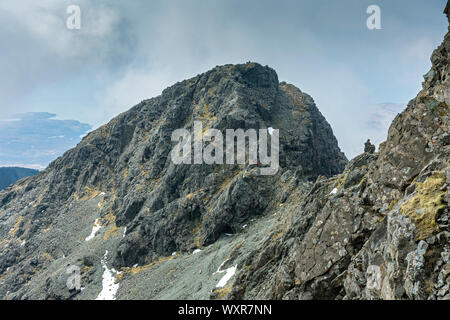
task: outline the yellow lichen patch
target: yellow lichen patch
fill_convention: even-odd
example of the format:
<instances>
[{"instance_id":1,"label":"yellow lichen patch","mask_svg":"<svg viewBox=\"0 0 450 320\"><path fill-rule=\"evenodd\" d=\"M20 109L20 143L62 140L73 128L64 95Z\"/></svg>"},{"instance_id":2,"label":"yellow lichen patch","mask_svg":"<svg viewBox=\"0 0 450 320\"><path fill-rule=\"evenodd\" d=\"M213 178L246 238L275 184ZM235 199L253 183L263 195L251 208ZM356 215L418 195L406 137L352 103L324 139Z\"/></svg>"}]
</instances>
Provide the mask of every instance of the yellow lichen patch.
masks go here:
<instances>
[{"instance_id":1,"label":"yellow lichen patch","mask_svg":"<svg viewBox=\"0 0 450 320\"><path fill-rule=\"evenodd\" d=\"M12 191L15 192L22 191L24 187L23 185L19 184L14 184L12 187Z\"/></svg>"},{"instance_id":2,"label":"yellow lichen patch","mask_svg":"<svg viewBox=\"0 0 450 320\"><path fill-rule=\"evenodd\" d=\"M86 266L86 264L83 268L81 275L82 277L93 267L91 266Z\"/></svg>"},{"instance_id":3,"label":"yellow lichen patch","mask_svg":"<svg viewBox=\"0 0 450 320\"><path fill-rule=\"evenodd\" d=\"M186 198L188 200L192 200L194 198L195 194L193 193L191 193L187 195Z\"/></svg>"},{"instance_id":4,"label":"yellow lichen patch","mask_svg":"<svg viewBox=\"0 0 450 320\"><path fill-rule=\"evenodd\" d=\"M141 176L146 177L146 176L150 176L151 172L151 171L152 170L148 169L141 168ZM140 165L143 166L143 164Z\"/></svg>"},{"instance_id":5,"label":"yellow lichen patch","mask_svg":"<svg viewBox=\"0 0 450 320\"><path fill-rule=\"evenodd\" d=\"M121 236L121 228L120 228L115 225L111 225L104 234L103 239L103 240L107 240L111 238L115 238L119 236Z\"/></svg>"},{"instance_id":6,"label":"yellow lichen patch","mask_svg":"<svg viewBox=\"0 0 450 320\"><path fill-rule=\"evenodd\" d=\"M359 185L361 185L367 181L367 174L365 174L359 183Z\"/></svg>"},{"instance_id":7,"label":"yellow lichen patch","mask_svg":"<svg viewBox=\"0 0 450 320\"><path fill-rule=\"evenodd\" d=\"M427 238L440 229L436 221L437 214L446 207L444 200L445 192L440 190L445 182L445 177L442 172L436 172L423 183L416 182L416 192L414 196L403 204L400 208L401 214L409 218L415 225L418 233L415 240L422 240Z\"/></svg>"},{"instance_id":8,"label":"yellow lichen patch","mask_svg":"<svg viewBox=\"0 0 450 320\"><path fill-rule=\"evenodd\" d=\"M201 237L198 235L194 237L194 241L197 248L200 248L201 246Z\"/></svg>"},{"instance_id":9,"label":"yellow lichen patch","mask_svg":"<svg viewBox=\"0 0 450 320\"><path fill-rule=\"evenodd\" d=\"M199 104L195 104L194 107L194 112L200 113L199 114L197 118L200 120L205 121L216 121L217 119L217 117L215 116L210 112L208 104L205 101L203 97L200 102L201 106Z\"/></svg>"},{"instance_id":10,"label":"yellow lichen patch","mask_svg":"<svg viewBox=\"0 0 450 320\"><path fill-rule=\"evenodd\" d=\"M102 201L98 203L98 208L101 210L103 210L104 206L105 206L106 202L105 200Z\"/></svg>"},{"instance_id":11,"label":"yellow lichen patch","mask_svg":"<svg viewBox=\"0 0 450 320\"><path fill-rule=\"evenodd\" d=\"M347 178L348 174L348 171L347 173L341 174L338 176L336 188L339 189L343 186Z\"/></svg>"},{"instance_id":12,"label":"yellow lichen patch","mask_svg":"<svg viewBox=\"0 0 450 320\"><path fill-rule=\"evenodd\" d=\"M83 140L87 143L93 142L92 141L93 139L99 136L104 139L106 139L107 138L109 134L109 130L107 126L108 125L104 125L102 126L96 130L88 134Z\"/></svg>"},{"instance_id":13,"label":"yellow lichen patch","mask_svg":"<svg viewBox=\"0 0 450 320\"><path fill-rule=\"evenodd\" d=\"M9 234L10 236L14 236L18 231L23 221L23 217L21 215L16 222L13 228L10 230Z\"/></svg>"},{"instance_id":14,"label":"yellow lichen patch","mask_svg":"<svg viewBox=\"0 0 450 320\"><path fill-rule=\"evenodd\" d=\"M399 199L394 199L389 205L388 210L390 211L394 208L397 203L398 203Z\"/></svg>"},{"instance_id":15,"label":"yellow lichen patch","mask_svg":"<svg viewBox=\"0 0 450 320\"><path fill-rule=\"evenodd\" d=\"M3 273L5 274L0 275L0 284L3 280L7 275L7 273Z\"/></svg>"},{"instance_id":16,"label":"yellow lichen patch","mask_svg":"<svg viewBox=\"0 0 450 320\"><path fill-rule=\"evenodd\" d=\"M124 272L119 272L121 273L117 273L115 277L115 283L120 283L118 282L122 281L123 275L124 277Z\"/></svg>"},{"instance_id":17,"label":"yellow lichen patch","mask_svg":"<svg viewBox=\"0 0 450 320\"><path fill-rule=\"evenodd\" d=\"M50 254L46 252L43 252L41 256L45 259L49 261L50 261L54 260L53 256Z\"/></svg>"},{"instance_id":18,"label":"yellow lichen patch","mask_svg":"<svg viewBox=\"0 0 450 320\"><path fill-rule=\"evenodd\" d=\"M142 266L133 267L129 268L123 268L121 269L122 273L122 275L120 278L120 280L123 276L123 273L129 273L134 275L139 273L150 268L159 264L165 262L172 260L176 257L175 256L171 256L169 257L163 257L158 259L158 260L146 265ZM116 281L117 279L119 277L116 277Z\"/></svg>"},{"instance_id":19,"label":"yellow lichen patch","mask_svg":"<svg viewBox=\"0 0 450 320\"><path fill-rule=\"evenodd\" d=\"M277 231L273 233L271 237L273 241L275 241L283 237L286 232L287 232L289 228L288 225L284 225L286 226L280 226Z\"/></svg>"},{"instance_id":20,"label":"yellow lichen patch","mask_svg":"<svg viewBox=\"0 0 450 320\"><path fill-rule=\"evenodd\" d=\"M122 231L121 233L122 228L117 227L116 222L116 216L111 212L110 211L103 219L102 217L101 224L104 226L109 227L106 231L103 236L103 240L108 240L108 239L117 237L122 235Z\"/></svg>"},{"instance_id":21,"label":"yellow lichen patch","mask_svg":"<svg viewBox=\"0 0 450 320\"><path fill-rule=\"evenodd\" d=\"M280 86L283 91L291 100L294 104L294 105L298 107L302 107L304 106L304 102L303 97L300 91L295 86L285 83L284 83L280 85ZM304 110L304 108L300 108L300 110Z\"/></svg>"},{"instance_id":22,"label":"yellow lichen patch","mask_svg":"<svg viewBox=\"0 0 450 320\"><path fill-rule=\"evenodd\" d=\"M229 185L231 184L232 178L233 177L228 177L222 182L223 183L219 186L218 191L222 191L226 189L228 189Z\"/></svg>"},{"instance_id":23,"label":"yellow lichen patch","mask_svg":"<svg viewBox=\"0 0 450 320\"><path fill-rule=\"evenodd\" d=\"M195 192L189 193L189 194L185 196L185 199L190 201L201 192L203 191L203 187L202 189L196 190Z\"/></svg>"},{"instance_id":24,"label":"yellow lichen patch","mask_svg":"<svg viewBox=\"0 0 450 320\"><path fill-rule=\"evenodd\" d=\"M34 208L38 206L42 200L43 198L43 197L41 194L34 203L32 207Z\"/></svg>"},{"instance_id":25,"label":"yellow lichen patch","mask_svg":"<svg viewBox=\"0 0 450 320\"><path fill-rule=\"evenodd\" d=\"M83 193L84 195L80 200L84 201L92 199L98 196L98 195L102 192L96 189L91 188L87 186L84 187L84 191Z\"/></svg>"},{"instance_id":26,"label":"yellow lichen patch","mask_svg":"<svg viewBox=\"0 0 450 320\"><path fill-rule=\"evenodd\" d=\"M215 299L218 300L222 299L228 295L231 292L232 288L231 286L227 286L227 287L216 289L214 291L215 295L216 293Z\"/></svg>"},{"instance_id":27,"label":"yellow lichen patch","mask_svg":"<svg viewBox=\"0 0 450 320\"><path fill-rule=\"evenodd\" d=\"M233 253L237 250L241 248L245 241L245 239L240 240L236 245L234 245L231 251L231 253ZM225 259L228 260L231 258L231 254Z\"/></svg>"},{"instance_id":28,"label":"yellow lichen patch","mask_svg":"<svg viewBox=\"0 0 450 320\"><path fill-rule=\"evenodd\" d=\"M198 233L201 229L202 226L201 221L198 221L192 230L193 235L194 234Z\"/></svg>"},{"instance_id":29,"label":"yellow lichen patch","mask_svg":"<svg viewBox=\"0 0 450 320\"><path fill-rule=\"evenodd\" d=\"M194 239L195 244L197 248L200 248L201 244L201 239L199 234L202 226L201 221L198 221L198 222L194 227L192 230L192 234L195 236Z\"/></svg>"},{"instance_id":30,"label":"yellow lichen patch","mask_svg":"<svg viewBox=\"0 0 450 320\"><path fill-rule=\"evenodd\" d=\"M171 267L167 273L166 273L165 277L169 276L175 269L174 267Z\"/></svg>"},{"instance_id":31,"label":"yellow lichen patch","mask_svg":"<svg viewBox=\"0 0 450 320\"><path fill-rule=\"evenodd\" d=\"M47 233L51 230L51 226L48 227L43 230L43 233Z\"/></svg>"},{"instance_id":32,"label":"yellow lichen patch","mask_svg":"<svg viewBox=\"0 0 450 320\"><path fill-rule=\"evenodd\" d=\"M128 176L128 168L126 167L123 172L123 179L126 179Z\"/></svg>"}]
</instances>

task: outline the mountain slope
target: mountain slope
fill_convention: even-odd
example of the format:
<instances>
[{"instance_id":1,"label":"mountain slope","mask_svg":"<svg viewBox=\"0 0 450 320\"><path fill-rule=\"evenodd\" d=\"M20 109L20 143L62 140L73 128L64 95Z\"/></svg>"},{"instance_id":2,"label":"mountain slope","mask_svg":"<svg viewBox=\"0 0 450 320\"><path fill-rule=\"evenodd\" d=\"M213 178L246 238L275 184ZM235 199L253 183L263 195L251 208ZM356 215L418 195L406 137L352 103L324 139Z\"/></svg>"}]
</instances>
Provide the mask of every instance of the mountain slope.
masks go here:
<instances>
[{"instance_id":1,"label":"mountain slope","mask_svg":"<svg viewBox=\"0 0 450 320\"><path fill-rule=\"evenodd\" d=\"M121 294L128 283L162 259L173 259L172 252L176 252L186 259L193 250L210 246L228 234L241 234L253 220L273 214L294 189L305 190L319 175L331 176L342 171L347 161L339 149L330 127L309 96L291 85L279 82L275 71L255 63L229 65L218 67L194 78L178 83L164 91L161 96L144 101L87 136L77 147L67 152L37 176L20 182L7 191L0 194L0 238L2 242L2 251L0 255L0 272L3 282L0 288L0 296L4 298L96 298L102 289L102 270L113 267L122 270L119 297L130 298ZM258 169L236 164L216 165L176 165L171 161L170 153L174 145L171 141L173 131L180 128L192 129L194 121L201 121L204 128L215 128L223 132L227 129L280 129L280 169L275 176L263 176L255 174ZM66 269L69 264L84 270L82 282L86 289L82 291L69 291L66 286ZM203 292L198 298L208 298L213 286ZM136 265L146 267L136 270Z\"/></svg>"},{"instance_id":2,"label":"mountain slope","mask_svg":"<svg viewBox=\"0 0 450 320\"><path fill-rule=\"evenodd\" d=\"M12 167L0 167L0 190L4 189L19 180L23 178L37 174L39 171L31 169L26 168Z\"/></svg>"}]
</instances>

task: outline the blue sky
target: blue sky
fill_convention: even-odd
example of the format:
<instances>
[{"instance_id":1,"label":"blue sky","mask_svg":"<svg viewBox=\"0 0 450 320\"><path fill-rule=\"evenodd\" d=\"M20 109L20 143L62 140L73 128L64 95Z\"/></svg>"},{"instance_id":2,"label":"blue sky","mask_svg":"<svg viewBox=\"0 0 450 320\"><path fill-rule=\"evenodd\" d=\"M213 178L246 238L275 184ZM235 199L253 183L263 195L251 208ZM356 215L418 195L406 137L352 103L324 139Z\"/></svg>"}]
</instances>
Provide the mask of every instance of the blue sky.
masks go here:
<instances>
[{"instance_id":1,"label":"blue sky","mask_svg":"<svg viewBox=\"0 0 450 320\"><path fill-rule=\"evenodd\" d=\"M326 0L210 0L139 0L131 1L109 0L26 0L16 1L0 0L0 40L3 45L0 54L0 119L7 119L20 112L48 112L56 114L58 119L71 119L90 124L95 128L144 99L158 95L165 87L221 64L254 61L273 67L278 73L280 80L290 82L313 97L317 105L332 126L341 147L349 158L358 155L367 137L378 142L386 136L387 124L381 129L374 130L369 125L374 117L385 111L386 102L398 106L405 105L420 89L423 75L430 69L430 53L440 44L449 24L442 12L447 0ZM368 30L366 26L366 9L371 3L381 7L381 30ZM67 16L66 9L71 3L81 7L81 30L69 30L65 27Z\"/></svg>"}]
</instances>

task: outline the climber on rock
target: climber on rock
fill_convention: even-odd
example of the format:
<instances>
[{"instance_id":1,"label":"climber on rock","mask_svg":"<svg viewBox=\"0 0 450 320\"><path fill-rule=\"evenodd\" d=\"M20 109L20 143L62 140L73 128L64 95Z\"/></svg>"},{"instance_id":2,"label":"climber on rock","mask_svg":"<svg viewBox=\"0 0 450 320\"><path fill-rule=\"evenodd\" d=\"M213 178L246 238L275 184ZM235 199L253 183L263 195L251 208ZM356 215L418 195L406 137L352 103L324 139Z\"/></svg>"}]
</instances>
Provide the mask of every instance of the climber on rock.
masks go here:
<instances>
[{"instance_id":1,"label":"climber on rock","mask_svg":"<svg viewBox=\"0 0 450 320\"><path fill-rule=\"evenodd\" d=\"M374 153L376 149L375 145L372 144L369 138L365 143L364 148L364 152L367 153L373 154Z\"/></svg>"}]
</instances>

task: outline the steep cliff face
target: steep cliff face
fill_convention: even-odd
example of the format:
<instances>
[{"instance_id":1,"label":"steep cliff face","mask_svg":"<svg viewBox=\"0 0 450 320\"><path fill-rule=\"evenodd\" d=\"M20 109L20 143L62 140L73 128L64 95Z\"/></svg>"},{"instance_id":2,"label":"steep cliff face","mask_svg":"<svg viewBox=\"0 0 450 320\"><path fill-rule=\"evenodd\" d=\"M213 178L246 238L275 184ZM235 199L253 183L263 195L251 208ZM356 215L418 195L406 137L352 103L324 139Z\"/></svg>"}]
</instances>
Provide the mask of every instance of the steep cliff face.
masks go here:
<instances>
[{"instance_id":1,"label":"steep cliff face","mask_svg":"<svg viewBox=\"0 0 450 320\"><path fill-rule=\"evenodd\" d=\"M318 179L309 193L301 203L292 207L294 214L284 235L278 242L267 240L264 246L257 248L243 271L238 274L231 296L239 298L314 299L450 299L450 273L449 186L450 182L449 131L450 82L449 69L450 35L448 32L443 42L431 55L432 68L424 77L423 89L408 105L407 109L396 117L391 126L386 142L382 144L378 153L372 154L365 153L350 161L343 174L329 179Z\"/></svg>"},{"instance_id":2,"label":"steep cliff face","mask_svg":"<svg viewBox=\"0 0 450 320\"><path fill-rule=\"evenodd\" d=\"M291 85L278 82L278 77L272 69L253 63L230 65L218 67L194 78L178 83L164 91L161 96L144 101L87 136L77 147L67 152L37 176L23 181L0 193L0 237L2 245L0 256L0 271L1 277L0 296L4 298L94 298L101 291L102 269L114 266L117 270L122 269L127 275L122 277L131 281L137 270L131 266L149 266L163 259L176 257L175 252L181 255L213 244L225 234L241 234L250 222L274 212L295 187L305 188L320 175L329 177L342 171L347 161L339 149L330 127L309 96ZM170 139L175 129L185 128L192 130L195 121L201 122L203 129L214 128L223 132L227 129L265 129L274 128L280 130L280 169L276 175L256 175L258 168L241 165L173 164L170 154L175 144ZM65 287L66 269L69 264L83 269L83 292L70 291Z\"/></svg>"}]
</instances>

